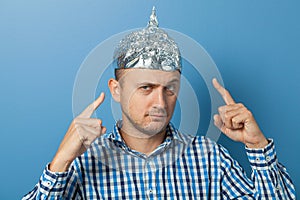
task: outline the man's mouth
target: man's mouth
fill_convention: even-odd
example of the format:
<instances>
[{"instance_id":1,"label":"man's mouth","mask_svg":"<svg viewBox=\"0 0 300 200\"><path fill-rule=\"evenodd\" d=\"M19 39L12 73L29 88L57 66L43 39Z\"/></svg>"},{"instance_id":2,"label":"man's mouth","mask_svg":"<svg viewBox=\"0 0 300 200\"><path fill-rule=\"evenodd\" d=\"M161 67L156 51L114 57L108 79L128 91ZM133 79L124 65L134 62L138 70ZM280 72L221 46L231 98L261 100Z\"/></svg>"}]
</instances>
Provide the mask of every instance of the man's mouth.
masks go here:
<instances>
[{"instance_id":1,"label":"man's mouth","mask_svg":"<svg viewBox=\"0 0 300 200\"><path fill-rule=\"evenodd\" d=\"M158 117L165 117L168 115L164 112L149 112L148 114L149 116Z\"/></svg>"},{"instance_id":2,"label":"man's mouth","mask_svg":"<svg viewBox=\"0 0 300 200\"><path fill-rule=\"evenodd\" d=\"M166 117L166 115L158 114L151 114L148 116L155 117Z\"/></svg>"},{"instance_id":3,"label":"man's mouth","mask_svg":"<svg viewBox=\"0 0 300 200\"><path fill-rule=\"evenodd\" d=\"M158 121L162 122L160 121L165 121L165 118L168 117L164 114L149 114L149 116L151 119L151 120L155 122L155 121L160 122Z\"/></svg>"}]
</instances>

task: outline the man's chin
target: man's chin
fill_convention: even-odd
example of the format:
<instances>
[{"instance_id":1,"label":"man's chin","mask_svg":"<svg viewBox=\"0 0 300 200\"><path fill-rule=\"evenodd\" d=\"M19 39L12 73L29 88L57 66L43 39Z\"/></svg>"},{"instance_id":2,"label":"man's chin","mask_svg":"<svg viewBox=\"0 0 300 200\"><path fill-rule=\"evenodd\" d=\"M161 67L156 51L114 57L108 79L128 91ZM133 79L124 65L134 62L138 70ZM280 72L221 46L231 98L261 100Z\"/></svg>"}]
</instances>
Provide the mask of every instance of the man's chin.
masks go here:
<instances>
[{"instance_id":1,"label":"man's chin","mask_svg":"<svg viewBox=\"0 0 300 200\"><path fill-rule=\"evenodd\" d=\"M155 135L160 133L164 131L165 131L167 125L165 121L164 122L160 121L151 121L153 122L149 122L151 123L145 127L144 126L144 130L145 134L150 135Z\"/></svg>"}]
</instances>

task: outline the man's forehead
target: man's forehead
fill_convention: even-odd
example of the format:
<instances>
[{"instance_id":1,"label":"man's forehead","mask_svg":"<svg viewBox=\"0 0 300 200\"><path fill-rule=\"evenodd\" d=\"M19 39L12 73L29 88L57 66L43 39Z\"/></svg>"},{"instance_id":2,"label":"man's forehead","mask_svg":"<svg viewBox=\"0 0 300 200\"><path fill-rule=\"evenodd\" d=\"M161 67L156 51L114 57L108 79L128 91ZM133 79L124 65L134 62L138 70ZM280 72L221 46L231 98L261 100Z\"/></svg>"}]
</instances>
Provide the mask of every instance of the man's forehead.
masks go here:
<instances>
[{"instance_id":1,"label":"man's forehead","mask_svg":"<svg viewBox=\"0 0 300 200\"><path fill-rule=\"evenodd\" d=\"M180 72L178 71L169 71L171 72L166 71L149 69L126 69L126 70L122 76L121 79L123 79L122 81L133 83L142 83L146 82L153 83L157 83L166 84L172 82L180 82Z\"/></svg>"}]
</instances>

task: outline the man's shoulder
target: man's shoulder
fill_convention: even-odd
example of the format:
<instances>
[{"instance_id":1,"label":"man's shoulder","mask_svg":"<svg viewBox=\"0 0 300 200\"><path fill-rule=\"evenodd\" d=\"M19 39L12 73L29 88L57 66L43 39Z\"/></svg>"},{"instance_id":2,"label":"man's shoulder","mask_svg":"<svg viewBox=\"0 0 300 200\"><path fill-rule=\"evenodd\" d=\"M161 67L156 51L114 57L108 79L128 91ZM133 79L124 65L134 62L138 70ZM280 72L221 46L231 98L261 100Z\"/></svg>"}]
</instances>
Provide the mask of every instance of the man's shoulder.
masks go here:
<instances>
[{"instance_id":1,"label":"man's shoulder","mask_svg":"<svg viewBox=\"0 0 300 200\"><path fill-rule=\"evenodd\" d=\"M213 140L205 136L201 135L192 135L181 133L179 133L180 136L187 146L187 149L194 151L198 151L200 153L208 153L213 151L214 152L219 152L222 147Z\"/></svg>"},{"instance_id":2,"label":"man's shoulder","mask_svg":"<svg viewBox=\"0 0 300 200\"><path fill-rule=\"evenodd\" d=\"M185 141L191 141L192 144L196 144L213 145L218 145L215 141L205 136L201 135L193 135L179 132L179 136Z\"/></svg>"}]
</instances>

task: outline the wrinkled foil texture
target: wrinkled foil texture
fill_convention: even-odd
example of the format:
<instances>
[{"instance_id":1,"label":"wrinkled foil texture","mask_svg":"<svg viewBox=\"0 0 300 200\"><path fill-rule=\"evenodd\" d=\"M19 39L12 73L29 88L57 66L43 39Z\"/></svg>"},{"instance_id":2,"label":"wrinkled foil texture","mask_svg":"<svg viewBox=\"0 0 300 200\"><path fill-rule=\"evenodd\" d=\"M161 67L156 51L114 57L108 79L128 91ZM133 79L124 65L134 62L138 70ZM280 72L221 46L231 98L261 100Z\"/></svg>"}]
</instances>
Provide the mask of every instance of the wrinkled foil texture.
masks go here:
<instances>
[{"instance_id":1,"label":"wrinkled foil texture","mask_svg":"<svg viewBox=\"0 0 300 200\"><path fill-rule=\"evenodd\" d=\"M179 70L181 73L181 57L179 49L177 45L173 39L168 36L167 32L163 30L158 27L158 22L156 16L155 8L153 8L148 25L146 28L133 32L123 38L115 50L114 54L114 58L117 62L117 69L141 68L144 69L153 69L167 71L172 71Z\"/></svg>"}]
</instances>

